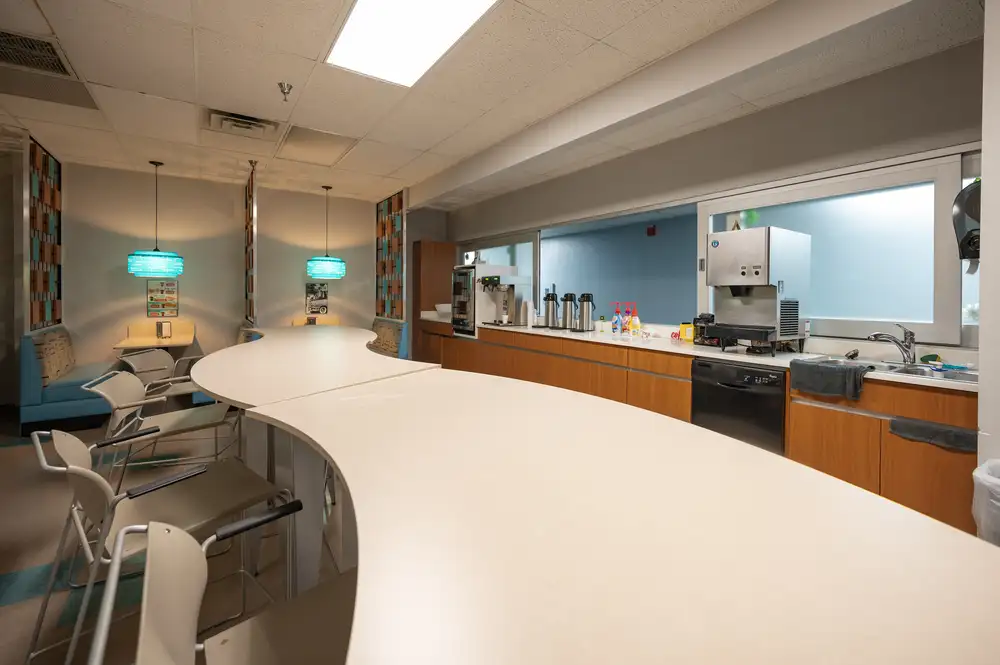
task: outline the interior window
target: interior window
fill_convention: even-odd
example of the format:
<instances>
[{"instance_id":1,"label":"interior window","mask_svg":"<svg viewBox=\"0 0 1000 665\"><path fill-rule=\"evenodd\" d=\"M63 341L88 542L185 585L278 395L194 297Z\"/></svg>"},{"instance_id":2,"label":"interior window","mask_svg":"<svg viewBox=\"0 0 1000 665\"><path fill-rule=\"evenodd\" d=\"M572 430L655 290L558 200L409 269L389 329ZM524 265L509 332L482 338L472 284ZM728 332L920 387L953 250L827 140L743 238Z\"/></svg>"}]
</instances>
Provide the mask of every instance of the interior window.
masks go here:
<instances>
[{"instance_id":1,"label":"interior window","mask_svg":"<svg viewBox=\"0 0 1000 665\"><path fill-rule=\"evenodd\" d=\"M804 316L813 319L835 319L904 322L932 322L934 314L934 183L930 182L759 208L726 215L713 215L712 225L715 231L729 230L737 220L743 228L774 226L808 234L812 238L810 295L804 306Z\"/></svg>"}]
</instances>

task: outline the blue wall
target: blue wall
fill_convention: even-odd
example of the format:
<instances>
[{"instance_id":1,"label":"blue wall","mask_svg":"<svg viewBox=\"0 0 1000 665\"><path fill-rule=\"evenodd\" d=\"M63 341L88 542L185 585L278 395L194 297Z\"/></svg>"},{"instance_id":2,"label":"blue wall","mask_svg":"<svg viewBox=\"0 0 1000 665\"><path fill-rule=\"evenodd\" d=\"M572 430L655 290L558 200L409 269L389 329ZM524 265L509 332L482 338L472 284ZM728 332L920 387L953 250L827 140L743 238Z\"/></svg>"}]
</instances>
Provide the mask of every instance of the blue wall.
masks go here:
<instances>
[{"instance_id":1,"label":"blue wall","mask_svg":"<svg viewBox=\"0 0 1000 665\"><path fill-rule=\"evenodd\" d=\"M596 316L604 315L609 321L614 311L613 301L637 302L640 317L644 323L673 324L692 320L697 314L697 217L692 214L656 222L657 234L652 238L645 235L648 222L551 238L543 238L541 242L541 293L555 283L560 298L564 292L594 293Z\"/></svg>"}]
</instances>

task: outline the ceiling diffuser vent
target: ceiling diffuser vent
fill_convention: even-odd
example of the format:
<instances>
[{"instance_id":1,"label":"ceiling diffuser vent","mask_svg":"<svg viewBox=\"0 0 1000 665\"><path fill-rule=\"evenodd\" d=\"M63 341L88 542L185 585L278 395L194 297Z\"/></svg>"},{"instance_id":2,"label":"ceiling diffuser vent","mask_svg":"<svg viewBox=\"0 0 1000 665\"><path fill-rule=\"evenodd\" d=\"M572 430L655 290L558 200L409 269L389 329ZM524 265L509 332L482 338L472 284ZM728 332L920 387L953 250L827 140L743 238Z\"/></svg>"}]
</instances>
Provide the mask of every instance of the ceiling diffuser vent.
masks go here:
<instances>
[{"instance_id":1,"label":"ceiling diffuser vent","mask_svg":"<svg viewBox=\"0 0 1000 665\"><path fill-rule=\"evenodd\" d=\"M244 115L213 110L209 112L208 129L221 132L255 139L272 141L276 139L279 131L279 123Z\"/></svg>"},{"instance_id":2,"label":"ceiling diffuser vent","mask_svg":"<svg viewBox=\"0 0 1000 665\"><path fill-rule=\"evenodd\" d=\"M51 42L43 40L0 31L0 63L63 76L71 76L58 51Z\"/></svg>"}]
</instances>

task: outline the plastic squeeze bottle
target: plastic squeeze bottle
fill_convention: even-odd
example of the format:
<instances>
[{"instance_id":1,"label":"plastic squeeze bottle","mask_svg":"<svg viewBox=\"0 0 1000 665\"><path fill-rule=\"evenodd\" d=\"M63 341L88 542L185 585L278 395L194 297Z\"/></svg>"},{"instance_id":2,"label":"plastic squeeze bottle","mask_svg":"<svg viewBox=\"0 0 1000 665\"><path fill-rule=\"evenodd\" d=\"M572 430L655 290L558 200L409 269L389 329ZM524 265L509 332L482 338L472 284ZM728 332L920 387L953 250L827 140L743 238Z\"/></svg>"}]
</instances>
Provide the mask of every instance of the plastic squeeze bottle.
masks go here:
<instances>
[{"instance_id":1,"label":"plastic squeeze bottle","mask_svg":"<svg viewBox=\"0 0 1000 665\"><path fill-rule=\"evenodd\" d=\"M622 318L622 325L621 327L623 336L629 336L631 333L631 317L632 319L630 303L626 303L625 313Z\"/></svg>"},{"instance_id":2,"label":"plastic squeeze bottle","mask_svg":"<svg viewBox=\"0 0 1000 665\"><path fill-rule=\"evenodd\" d=\"M639 336L641 333L641 322L637 312L637 303L633 303L633 307L631 319L630 324L630 328L632 336Z\"/></svg>"},{"instance_id":3,"label":"plastic squeeze bottle","mask_svg":"<svg viewBox=\"0 0 1000 665\"><path fill-rule=\"evenodd\" d=\"M618 335L621 330L622 323L622 319L620 307L620 302L615 302L615 309L611 324L612 330L612 335Z\"/></svg>"}]
</instances>

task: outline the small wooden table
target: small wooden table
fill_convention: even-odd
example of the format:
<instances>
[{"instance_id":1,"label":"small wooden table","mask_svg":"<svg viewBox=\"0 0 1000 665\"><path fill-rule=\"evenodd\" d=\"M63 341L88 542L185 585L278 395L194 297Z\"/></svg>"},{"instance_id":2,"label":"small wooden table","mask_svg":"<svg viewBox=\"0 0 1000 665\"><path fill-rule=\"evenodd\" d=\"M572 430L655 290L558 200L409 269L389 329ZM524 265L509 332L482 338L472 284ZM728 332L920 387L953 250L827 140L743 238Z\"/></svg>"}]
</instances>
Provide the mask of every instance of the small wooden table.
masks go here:
<instances>
[{"instance_id":1,"label":"small wooden table","mask_svg":"<svg viewBox=\"0 0 1000 665\"><path fill-rule=\"evenodd\" d=\"M193 344L195 336L195 327L192 321L180 319L170 319L172 331L171 337L161 338L156 335L156 326L157 320L151 319L127 326L127 337L115 344L113 348L117 350L131 350L147 348L165 348L186 347Z\"/></svg>"}]
</instances>

